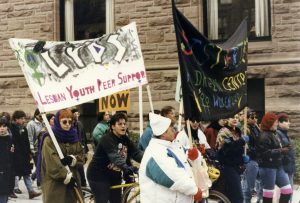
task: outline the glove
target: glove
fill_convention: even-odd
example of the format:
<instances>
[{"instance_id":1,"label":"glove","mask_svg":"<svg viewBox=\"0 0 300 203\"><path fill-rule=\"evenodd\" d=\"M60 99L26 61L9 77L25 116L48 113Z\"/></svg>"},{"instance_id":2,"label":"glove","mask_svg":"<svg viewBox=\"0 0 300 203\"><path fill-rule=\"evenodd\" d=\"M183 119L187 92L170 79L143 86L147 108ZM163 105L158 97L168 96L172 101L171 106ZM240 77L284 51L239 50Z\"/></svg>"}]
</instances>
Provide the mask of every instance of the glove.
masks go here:
<instances>
[{"instance_id":1,"label":"glove","mask_svg":"<svg viewBox=\"0 0 300 203\"><path fill-rule=\"evenodd\" d=\"M193 147L193 148L188 150L188 158L193 161L198 158L198 152L197 148Z\"/></svg>"},{"instance_id":2,"label":"glove","mask_svg":"<svg viewBox=\"0 0 300 203\"><path fill-rule=\"evenodd\" d=\"M245 164L249 162L250 161L250 157L247 155L243 155L242 159L243 157L243 161Z\"/></svg>"},{"instance_id":3,"label":"glove","mask_svg":"<svg viewBox=\"0 0 300 203\"><path fill-rule=\"evenodd\" d=\"M196 194L194 195L194 199L195 201L199 201L202 200L202 192L200 188L198 188L198 190Z\"/></svg>"},{"instance_id":4,"label":"glove","mask_svg":"<svg viewBox=\"0 0 300 203\"><path fill-rule=\"evenodd\" d=\"M133 166L129 166L126 164L124 164L123 168L122 166L123 174L123 179L124 179L126 183L131 183L135 182L134 179L133 175L138 173L138 168Z\"/></svg>"},{"instance_id":5,"label":"glove","mask_svg":"<svg viewBox=\"0 0 300 203\"><path fill-rule=\"evenodd\" d=\"M74 188L74 187L78 187L78 185L76 179L72 176L69 183L68 182L67 187Z\"/></svg>"},{"instance_id":6,"label":"glove","mask_svg":"<svg viewBox=\"0 0 300 203\"><path fill-rule=\"evenodd\" d=\"M288 153L290 149L289 147L284 147L280 149L281 154L288 154Z\"/></svg>"},{"instance_id":7,"label":"glove","mask_svg":"<svg viewBox=\"0 0 300 203\"><path fill-rule=\"evenodd\" d=\"M249 141L249 136L248 135L244 135L243 133L242 138L247 144Z\"/></svg>"},{"instance_id":8,"label":"glove","mask_svg":"<svg viewBox=\"0 0 300 203\"><path fill-rule=\"evenodd\" d=\"M71 166L75 166L77 160L76 159L73 155L68 155L66 156L62 159L60 160L63 165L66 166L66 165Z\"/></svg>"},{"instance_id":9,"label":"glove","mask_svg":"<svg viewBox=\"0 0 300 203\"><path fill-rule=\"evenodd\" d=\"M138 174L138 168L134 166L129 166L126 164L124 164L122 168L124 174L127 175L131 175L131 176L135 174Z\"/></svg>"},{"instance_id":10,"label":"glove","mask_svg":"<svg viewBox=\"0 0 300 203\"><path fill-rule=\"evenodd\" d=\"M204 157L206 153L205 144L199 144L197 148Z\"/></svg>"}]
</instances>

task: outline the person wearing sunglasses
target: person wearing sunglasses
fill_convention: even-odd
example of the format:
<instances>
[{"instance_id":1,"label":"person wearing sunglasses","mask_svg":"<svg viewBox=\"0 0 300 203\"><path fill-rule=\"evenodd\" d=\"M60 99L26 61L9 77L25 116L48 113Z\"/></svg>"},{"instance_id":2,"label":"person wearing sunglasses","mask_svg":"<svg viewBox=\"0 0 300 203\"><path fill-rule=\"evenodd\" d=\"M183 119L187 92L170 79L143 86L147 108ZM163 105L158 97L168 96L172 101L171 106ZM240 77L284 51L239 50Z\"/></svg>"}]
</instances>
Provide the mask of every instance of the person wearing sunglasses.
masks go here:
<instances>
[{"instance_id":1,"label":"person wearing sunglasses","mask_svg":"<svg viewBox=\"0 0 300 203\"><path fill-rule=\"evenodd\" d=\"M43 195L43 203L64 202L77 202L74 187L76 187L80 190L81 185L80 181L80 177L77 169L78 165L84 164L84 152L79 139L77 131L73 124L73 115L70 109L64 109L57 112L54 119L54 123L52 130L62 151L64 158L60 159L56 149L48 133L45 133L42 138L40 146L42 152L38 159L38 164L37 175L41 175L41 183ZM71 173L65 167L66 166L70 167Z\"/></svg>"},{"instance_id":2,"label":"person wearing sunglasses","mask_svg":"<svg viewBox=\"0 0 300 203\"><path fill-rule=\"evenodd\" d=\"M262 188L260 179L256 178L258 177L258 171L259 169L257 161L256 147L256 143L260 135L260 131L259 127L257 123L257 117L256 112L252 109L248 108L247 113L247 127L246 131L248 140L248 144L247 155L249 156L249 160L247 164L246 163L246 168L244 174L243 186L245 203L249 203L253 201L259 202L262 198ZM244 132L244 125L241 126L241 131Z\"/></svg>"}]
</instances>

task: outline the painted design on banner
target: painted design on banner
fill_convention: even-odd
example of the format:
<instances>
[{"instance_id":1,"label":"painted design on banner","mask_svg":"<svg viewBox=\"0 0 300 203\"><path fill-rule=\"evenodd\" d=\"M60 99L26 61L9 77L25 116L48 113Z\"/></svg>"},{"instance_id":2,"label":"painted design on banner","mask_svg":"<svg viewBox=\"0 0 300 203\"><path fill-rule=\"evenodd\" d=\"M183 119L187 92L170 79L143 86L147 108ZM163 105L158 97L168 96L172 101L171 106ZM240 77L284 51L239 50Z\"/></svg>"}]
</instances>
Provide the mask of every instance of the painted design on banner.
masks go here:
<instances>
[{"instance_id":1,"label":"painted design on banner","mask_svg":"<svg viewBox=\"0 0 300 203\"><path fill-rule=\"evenodd\" d=\"M184 15L176 8L174 0L172 0L173 17L177 43L181 80L177 86L181 85L185 119L213 120L217 120L221 118L228 118L242 110L247 103L247 78L246 74L247 68L247 49L248 45L247 32L247 23L244 19L233 35L225 42L221 44L216 44L210 41L192 25ZM176 92L178 96L179 91Z\"/></svg>"},{"instance_id":2,"label":"painted design on banner","mask_svg":"<svg viewBox=\"0 0 300 203\"><path fill-rule=\"evenodd\" d=\"M71 42L44 42L35 40L23 39L10 39L9 42L18 60L29 86L38 105L47 111L64 108L82 103L121 91L142 85L147 83L146 73L135 23L132 23L121 28L115 32L98 38Z\"/></svg>"}]
</instances>

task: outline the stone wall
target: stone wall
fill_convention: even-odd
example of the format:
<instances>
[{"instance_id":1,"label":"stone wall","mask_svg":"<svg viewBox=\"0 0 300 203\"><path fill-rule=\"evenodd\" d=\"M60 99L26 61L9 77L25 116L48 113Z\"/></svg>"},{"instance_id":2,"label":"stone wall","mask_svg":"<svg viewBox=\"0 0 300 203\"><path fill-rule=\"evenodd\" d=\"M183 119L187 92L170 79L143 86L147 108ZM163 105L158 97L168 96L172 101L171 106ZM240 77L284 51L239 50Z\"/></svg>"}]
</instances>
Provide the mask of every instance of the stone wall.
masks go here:
<instances>
[{"instance_id":1,"label":"stone wall","mask_svg":"<svg viewBox=\"0 0 300 203\"><path fill-rule=\"evenodd\" d=\"M271 24L272 40L259 42L249 42L249 57L248 78L265 78L265 103L266 111L271 111L278 112L285 111L291 115L291 135L296 136L300 136L300 72L300 59L299 55L300 49L300 26L299 22L300 8L300 1L282 0L275 0L271 6ZM172 105L178 109L179 105L174 100L178 62L177 55L177 50L173 25L170 0L145 0L137 2L130 0L115 0L115 17L116 27L120 27L130 22L135 21L137 22L142 49L152 93L154 108L159 109L165 105ZM192 23L196 27L202 31L202 0L177 0L177 6ZM144 112L148 112L149 106L146 90L144 88ZM138 107L138 96L136 91L132 95L132 106ZM132 117L138 118L137 110L132 111ZM132 129L138 129L138 123L132 125Z\"/></svg>"},{"instance_id":2,"label":"stone wall","mask_svg":"<svg viewBox=\"0 0 300 203\"><path fill-rule=\"evenodd\" d=\"M28 115L32 115L35 107L33 98L14 55L13 54L8 42L8 38L27 38L45 40L56 40L58 31L56 23L57 11L57 5L55 0L0 0L0 64L0 112L5 111L12 113L15 109L21 109L28 113Z\"/></svg>"},{"instance_id":3,"label":"stone wall","mask_svg":"<svg viewBox=\"0 0 300 203\"><path fill-rule=\"evenodd\" d=\"M273 0L271 7L272 41L254 42L249 42L249 60L248 77L253 78L265 78L265 99L266 111L287 111L292 116L292 135L300 135L300 108L299 104L300 94L300 21L300 1L290 0ZM178 63L170 0L114 0L115 16L115 29L134 21L137 22L138 29L149 82L151 89L154 108L159 109L166 105L171 105L178 109L179 105L174 100ZM55 40L59 39L58 1L50 0L0 0L0 93L0 111L6 111L11 112L17 109L23 109L31 116L35 107L34 102L16 60L6 40L12 37L21 38L28 38L48 40ZM177 0L177 6L192 23L196 27L202 30L202 0ZM130 127L134 130L138 130L138 94L136 88L131 93L132 107L130 117L132 122ZM150 110L147 95L146 89L144 86L144 114Z\"/></svg>"}]
</instances>

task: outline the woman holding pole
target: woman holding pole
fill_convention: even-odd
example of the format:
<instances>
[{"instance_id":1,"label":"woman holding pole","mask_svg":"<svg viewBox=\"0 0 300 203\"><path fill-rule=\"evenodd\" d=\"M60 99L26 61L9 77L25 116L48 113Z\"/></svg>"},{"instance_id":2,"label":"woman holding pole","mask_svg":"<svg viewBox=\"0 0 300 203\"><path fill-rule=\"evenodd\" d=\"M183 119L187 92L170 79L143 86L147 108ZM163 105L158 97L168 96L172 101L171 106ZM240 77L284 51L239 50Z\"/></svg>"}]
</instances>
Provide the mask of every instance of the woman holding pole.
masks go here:
<instances>
[{"instance_id":1,"label":"woman holding pole","mask_svg":"<svg viewBox=\"0 0 300 203\"><path fill-rule=\"evenodd\" d=\"M69 203L77 202L77 196L74 192L80 188L80 180L77 168L77 164L83 164L84 160L84 152L78 137L76 129L73 125L73 113L68 109L64 109L57 112L54 119L54 126L51 128L54 134L64 155L64 159L60 159L56 149L48 133L44 134L41 141L41 155L39 159L38 167L40 167L41 173L41 183L43 194L43 203L52 202L71 202ZM64 167L66 166L70 167L70 172Z\"/></svg>"}]
</instances>

